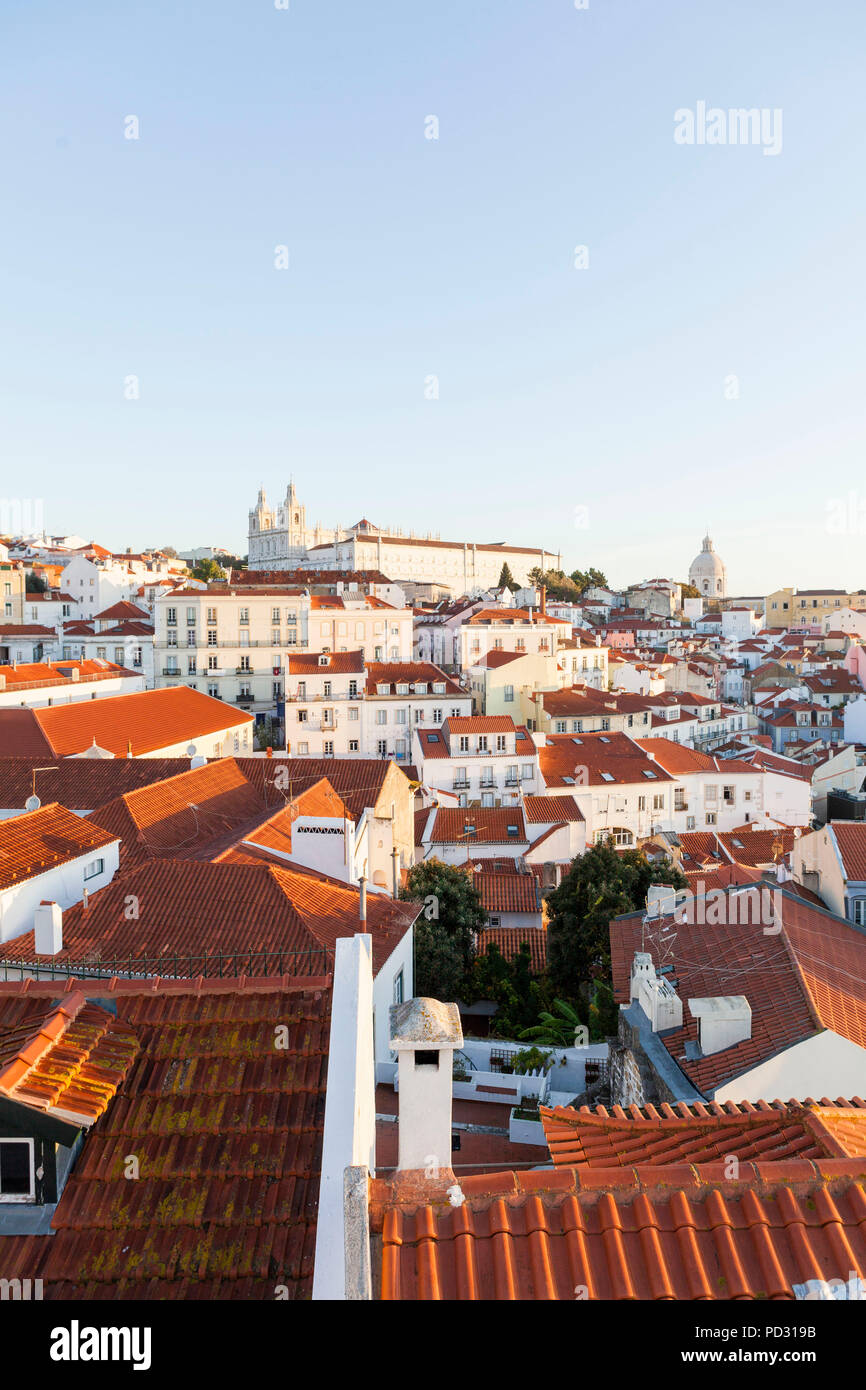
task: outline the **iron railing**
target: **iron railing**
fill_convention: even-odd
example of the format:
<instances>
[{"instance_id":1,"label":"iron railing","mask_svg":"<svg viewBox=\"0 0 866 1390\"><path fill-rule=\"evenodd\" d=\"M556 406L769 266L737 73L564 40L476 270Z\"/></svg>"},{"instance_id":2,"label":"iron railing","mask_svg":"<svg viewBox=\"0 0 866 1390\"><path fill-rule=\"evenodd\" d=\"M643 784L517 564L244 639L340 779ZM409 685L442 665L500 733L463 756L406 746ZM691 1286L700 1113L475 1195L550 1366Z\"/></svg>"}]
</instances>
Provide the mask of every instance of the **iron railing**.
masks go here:
<instances>
[{"instance_id":1,"label":"iron railing","mask_svg":"<svg viewBox=\"0 0 866 1390\"><path fill-rule=\"evenodd\" d=\"M331 972L332 963L325 948L308 948L303 950L227 952L175 953L167 952L129 956L39 961L5 959L0 962L0 978L7 980L29 976L36 979L79 978L149 978L160 977L170 979L235 978L241 975L261 977L286 976L308 978L325 976Z\"/></svg>"}]
</instances>

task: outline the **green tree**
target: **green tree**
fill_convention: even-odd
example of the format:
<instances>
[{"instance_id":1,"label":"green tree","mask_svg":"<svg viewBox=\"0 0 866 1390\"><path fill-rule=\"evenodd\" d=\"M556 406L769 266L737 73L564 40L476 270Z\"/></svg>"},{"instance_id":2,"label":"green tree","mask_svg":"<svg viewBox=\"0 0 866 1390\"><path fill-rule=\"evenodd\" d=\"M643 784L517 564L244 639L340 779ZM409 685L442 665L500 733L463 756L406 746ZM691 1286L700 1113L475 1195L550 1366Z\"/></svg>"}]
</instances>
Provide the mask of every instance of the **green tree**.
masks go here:
<instances>
[{"instance_id":1,"label":"green tree","mask_svg":"<svg viewBox=\"0 0 866 1390\"><path fill-rule=\"evenodd\" d=\"M486 917L479 894L466 870L432 858L411 868L399 897L425 904L414 928L415 962L415 994L452 1002L466 997L475 950L475 936L485 925Z\"/></svg>"},{"instance_id":2,"label":"green tree","mask_svg":"<svg viewBox=\"0 0 866 1390\"><path fill-rule=\"evenodd\" d=\"M50 590L44 575L28 570L25 575L25 591L28 593L46 593Z\"/></svg>"},{"instance_id":3,"label":"green tree","mask_svg":"<svg viewBox=\"0 0 866 1390\"><path fill-rule=\"evenodd\" d=\"M193 577L204 582L217 581L224 579L224 572L220 565L212 558L206 558L197 562L192 571Z\"/></svg>"},{"instance_id":4,"label":"green tree","mask_svg":"<svg viewBox=\"0 0 866 1390\"><path fill-rule=\"evenodd\" d=\"M570 575L571 580L581 596L591 587L609 587L605 573L591 566L586 572L576 570Z\"/></svg>"},{"instance_id":5,"label":"green tree","mask_svg":"<svg viewBox=\"0 0 866 1390\"><path fill-rule=\"evenodd\" d=\"M669 884L679 888L687 887L685 877L667 860L651 864L641 850L616 851L610 838L603 844L594 846L574 861L569 872L549 897L548 962L552 983L560 994L574 999L583 983L600 977L608 981L610 974L609 922L616 916L643 908L650 884Z\"/></svg>"},{"instance_id":6,"label":"green tree","mask_svg":"<svg viewBox=\"0 0 866 1390\"><path fill-rule=\"evenodd\" d=\"M514 579L507 562L504 562L502 568L499 578L497 588L507 588L513 593L520 587Z\"/></svg>"},{"instance_id":7,"label":"green tree","mask_svg":"<svg viewBox=\"0 0 866 1390\"><path fill-rule=\"evenodd\" d=\"M574 1047L576 1031L582 1022L577 1010L565 1000L556 997L553 1002L551 1011L541 1011L538 1024L522 1031L519 1035L520 1039L532 1039L541 1045L561 1048Z\"/></svg>"}]
</instances>

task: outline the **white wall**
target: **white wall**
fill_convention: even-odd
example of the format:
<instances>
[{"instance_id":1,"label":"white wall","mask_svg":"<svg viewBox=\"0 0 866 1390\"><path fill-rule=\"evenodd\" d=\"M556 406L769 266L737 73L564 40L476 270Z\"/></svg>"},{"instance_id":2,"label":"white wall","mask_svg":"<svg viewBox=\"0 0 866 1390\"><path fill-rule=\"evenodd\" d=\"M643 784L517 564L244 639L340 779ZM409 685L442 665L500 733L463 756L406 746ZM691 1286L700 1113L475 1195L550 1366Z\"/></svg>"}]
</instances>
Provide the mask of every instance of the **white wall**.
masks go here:
<instances>
[{"instance_id":1,"label":"white wall","mask_svg":"<svg viewBox=\"0 0 866 1390\"><path fill-rule=\"evenodd\" d=\"M87 852L74 860L55 867L44 873L11 886L0 894L0 941L6 942L32 929L35 910L43 900L57 902L63 909L81 901L84 888L93 893L105 886L111 881L118 869L120 840ZM103 873L84 880L84 868L95 859L104 859Z\"/></svg>"},{"instance_id":2,"label":"white wall","mask_svg":"<svg viewBox=\"0 0 866 1390\"><path fill-rule=\"evenodd\" d=\"M371 1173L375 1170L375 1091L373 1025L372 937L359 934L336 942L321 1179L319 1195L314 1272L313 1299L343 1301L346 1297L346 1224L344 1208L344 1171L349 1166L366 1166Z\"/></svg>"},{"instance_id":3,"label":"white wall","mask_svg":"<svg viewBox=\"0 0 866 1390\"><path fill-rule=\"evenodd\" d=\"M377 1083L391 1081L396 1068L391 1059L389 1010L394 1001L394 985L399 972L403 970L403 1001L414 998L414 931L409 929L376 975L373 986L375 1071Z\"/></svg>"},{"instance_id":4,"label":"white wall","mask_svg":"<svg viewBox=\"0 0 866 1390\"><path fill-rule=\"evenodd\" d=\"M811 1097L846 1097L862 1095L866 1064L866 1050L830 1030L825 1031L787 1049L782 1053L716 1090L711 1098L720 1103L728 1100L756 1102L771 1097L799 1100L805 1100Z\"/></svg>"}]
</instances>

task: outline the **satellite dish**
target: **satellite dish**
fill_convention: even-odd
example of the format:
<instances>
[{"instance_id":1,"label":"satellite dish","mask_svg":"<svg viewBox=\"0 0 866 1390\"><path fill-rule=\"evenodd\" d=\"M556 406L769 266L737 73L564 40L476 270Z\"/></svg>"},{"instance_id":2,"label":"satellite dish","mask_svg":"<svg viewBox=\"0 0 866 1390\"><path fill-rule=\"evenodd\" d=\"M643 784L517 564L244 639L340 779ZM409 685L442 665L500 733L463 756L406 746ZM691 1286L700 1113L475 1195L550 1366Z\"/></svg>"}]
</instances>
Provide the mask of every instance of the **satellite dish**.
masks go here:
<instances>
[{"instance_id":1,"label":"satellite dish","mask_svg":"<svg viewBox=\"0 0 866 1390\"><path fill-rule=\"evenodd\" d=\"M41 802L38 796L32 794L25 803L25 811L32 812L38 810L41 806Z\"/></svg>"},{"instance_id":2,"label":"satellite dish","mask_svg":"<svg viewBox=\"0 0 866 1390\"><path fill-rule=\"evenodd\" d=\"M191 743L186 750L187 754L191 757L195 756L197 749L196 745Z\"/></svg>"}]
</instances>

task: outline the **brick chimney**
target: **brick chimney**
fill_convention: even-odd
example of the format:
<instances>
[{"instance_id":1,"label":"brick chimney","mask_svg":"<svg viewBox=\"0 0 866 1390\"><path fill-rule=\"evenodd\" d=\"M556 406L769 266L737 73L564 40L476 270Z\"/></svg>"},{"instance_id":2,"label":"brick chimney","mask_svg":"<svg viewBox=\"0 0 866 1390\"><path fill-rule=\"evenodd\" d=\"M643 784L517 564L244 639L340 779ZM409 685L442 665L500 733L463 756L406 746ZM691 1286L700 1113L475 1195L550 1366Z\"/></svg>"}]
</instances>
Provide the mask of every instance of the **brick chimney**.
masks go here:
<instances>
[{"instance_id":1,"label":"brick chimney","mask_svg":"<svg viewBox=\"0 0 866 1390\"><path fill-rule=\"evenodd\" d=\"M391 1050L398 1053L399 1121L399 1145L398 1170L434 1169L430 1176L451 1168L452 1088L453 1053L464 1044L457 1004L445 1004L431 998L417 997L390 1008Z\"/></svg>"}]
</instances>

